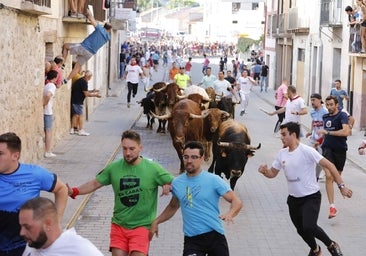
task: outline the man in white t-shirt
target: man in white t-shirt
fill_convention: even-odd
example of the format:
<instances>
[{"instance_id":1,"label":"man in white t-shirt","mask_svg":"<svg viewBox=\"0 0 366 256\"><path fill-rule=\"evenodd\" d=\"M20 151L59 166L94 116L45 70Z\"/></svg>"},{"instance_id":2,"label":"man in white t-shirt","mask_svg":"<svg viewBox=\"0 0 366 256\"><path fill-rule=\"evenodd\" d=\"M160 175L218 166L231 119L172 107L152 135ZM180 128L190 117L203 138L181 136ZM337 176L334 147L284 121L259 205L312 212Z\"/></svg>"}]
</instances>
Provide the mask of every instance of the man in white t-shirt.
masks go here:
<instances>
[{"instance_id":1,"label":"man in white t-shirt","mask_svg":"<svg viewBox=\"0 0 366 256\"><path fill-rule=\"evenodd\" d=\"M45 143L45 153L44 155L46 158L51 157L55 157L56 155L52 153L51 148L52 142L52 138L53 114L53 106L56 90L56 82L58 74L58 72L54 70L50 70L47 74L46 84L43 91L43 99L44 117L44 121Z\"/></svg>"},{"instance_id":2,"label":"man in white t-shirt","mask_svg":"<svg viewBox=\"0 0 366 256\"><path fill-rule=\"evenodd\" d=\"M30 200L21 206L19 214L19 222L21 227L20 234L27 242L26 250L23 252L23 256L41 256L45 255L60 256L83 256L87 255L94 256L104 256L89 240L78 235L74 229L69 229L65 231L62 231L59 221L56 206L50 199L42 197L38 197Z\"/></svg>"},{"instance_id":3,"label":"man in white t-shirt","mask_svg":"<svg viewBox=\"0 0 366 256\"><path fill-rule=\"evenodd\" d=\"M131 57L130 64L128 64L125 70L125 72L123 76L123 80L126 80L128 89L127 98L127 105L130 109L131 93L134 98L137 93L137 91L140 75L143 79L144 78L143 71L139 65L137 64L136 59L135 57Z\"/></svg>"},{"instance_id":4,"label":"man in white t-shirt","mask_svg":"<svg viewBox=\"0 0 366 256\"><path fill-rule=\"evenodd\" d=\"M351 198L353 192L345 186L342 179L335 166L312 147L300 143L300 124L293 122L288 122L280 126L281 139L284 147L281 149L270 167L265 164L259 166L258 171L268 178L274 178L282 170L287 181L288 189L288 196L287 201L290 217L298 233L310 248L309 256L318 256L322 255L320 246L317 243L316 238L324 243L332 256L341 256L343 255L338 244L331 239L317 223L321 204L321 195L315 173L315 167L317 163L329 170L334 179L338 185L342 196Z\"/></svg>"},{"instance_id":5,"label":"man in white t-shirt","mask_svg":"<svg viewBox=\"0 0 366 256\"><path fill-rule=\"evenodd\" d=\"M269 113L269 115L273 115L283 113L285 113L285 117L282 123L283 124L290 122L294 122L300 124L301 119L300 118L301 115L306 115L308 112L307 107L305 104L304 100L297 94L295 86L289 85L287 91L288 99L285 106L271 113ZM303 137L303 133L301 131L300 136Z\"/></svg>"},{"instance_id":6,"label":"man in white t-shirt","mask_svg":"<svg viewBox=\"0 0 366 256\"><path fill-rule=\"evenodd\" d=\"M240 91L241 103L241 110L240 115L242 116L245 112L248 105L249 101L250 92L252 91L252 87L255 85L257 85L257 83L252 77L248 76L248 72L247 70L243 70L243 71L240 78L239 76L237 83L238 83L238 90Z\"/></svg>"}]
</instances>

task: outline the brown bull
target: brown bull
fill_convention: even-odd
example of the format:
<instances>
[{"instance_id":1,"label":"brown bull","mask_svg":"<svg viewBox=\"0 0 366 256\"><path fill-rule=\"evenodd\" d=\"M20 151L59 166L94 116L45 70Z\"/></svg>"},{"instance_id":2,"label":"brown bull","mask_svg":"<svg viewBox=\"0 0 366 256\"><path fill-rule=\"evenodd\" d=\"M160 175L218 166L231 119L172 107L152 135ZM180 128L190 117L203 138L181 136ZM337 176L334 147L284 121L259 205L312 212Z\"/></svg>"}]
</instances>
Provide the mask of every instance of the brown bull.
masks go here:
<instances>
[{"instance_id":1,"label":"brown bull","mask_svg":"<svg viewBox=\"0 0 366 256\"><path fill-rule=\"evenodd\" d=\"M228 180L230 178L230 185L233 190L236 183L240 176L243 174L245 166L249 157L253 156L256 150L260 148L261 145L254 147L250 145L251 142L249 134L246 126L232 119L229 119L221 124L216 138L214 138L213 147L213 159L208 171L213 172L220 176L222 172Z\"/></svg>"},{"instance_id":2,"label":"brown bull","mask_svg":"<svg viewBox=\"0 0 366 256\"><path fill-rule=\"evenodd\" d=\"M188 99L183 99L175 104L172 110L172 112L164 116L154 116L158 118L158 119L163 118L168 119L168 129L170 133L172 140L173 145L177 152L178 156L180 160L180 172L184 172L183 156L182 158L184 144L188 141L202 141L203 125L203 118L201 114L200 104Z\"/></svg>"},{"instance_id":3,"label":"brown bull","mask_svg":"<svg viewBox=\"0 0 366 256\"><path fill-rule=\"evenodd\" d=\"M203 123L203 140L205 148L205 161L208 161L211 156L212 146L212 141L214 140L215 134L217 138L217 135L218 129L222 122L228 120L226 119L230 118L230 114L217 108L211 108L202 112L201 118L204 118ZM199 118L199 116L196 117Z\"/></svg>"}]
</instances>

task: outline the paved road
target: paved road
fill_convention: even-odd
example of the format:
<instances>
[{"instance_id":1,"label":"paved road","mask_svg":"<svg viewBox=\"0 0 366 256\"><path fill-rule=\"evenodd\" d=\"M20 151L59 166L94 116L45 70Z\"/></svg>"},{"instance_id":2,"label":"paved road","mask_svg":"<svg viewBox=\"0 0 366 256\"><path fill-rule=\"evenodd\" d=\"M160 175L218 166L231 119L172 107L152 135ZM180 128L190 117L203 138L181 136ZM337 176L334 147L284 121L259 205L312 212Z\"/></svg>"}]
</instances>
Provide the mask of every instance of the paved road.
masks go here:
<instances>
[{"instance_id":1,"label":"paved road","mask_svg":"<svg viewBox=\"0 0 366 256\"><path fill-rule=\"evenodd\" d=\"M257 173L258 164L265 163L270 164L276 153L281 147L281 143L278 137L272 135L272 131L276 118L268 117L258 110L259 108L272 109L273 91L263 95L255 88L249 103L248 113L241 118L237 112L237 120L242 121L247 125L252 138L252 144L262 143L262 147L253 158L249 159L246 167L244 176L238 180L236 190L244 204L244 208L235 220L234 224L225 226L231 254L235 256L243 255L282 256L304 255L309 252L306 246L296 233L288 216L286 203L287 187L284 177L280 175L275 179L266 179ZM77 185L93 177L115 153L120 157L121 153L117 150L120 133L131 126L142 134L144 147L143 155L159 162L177 176L179 164L168 134L157 134L153 131L145 129L146 121L144 117L136 119L141 110L135 103L130 110L126 108L125 93L122 89L122 95L108 100L92 116L86 127L93 134L88 137L79 137L69 136L70 138L56 147L59 152L57 159L43 161L44 165L57 172L63 180L68 181L73 185ZM323 182L320 187L324 197L319 219L319 223L333 239L340 243L345 255L363 255L363 242L366 237L364 216L366 212L365 202L366 192L365 186L366 176L360 166L365 167L363 159L358 157L352 148L349 155L354 156L354 162L347 161L343 179L355 191L353 199L344 200L336 190L336 203L340 211L338 216L331 220L327 219L327 204ZM90 201L82 212L76 224L76 228L80 234L88 238L100 248L105 255L109 255L108 250L110 220L113 209L113 196L110 186L99 190L90 197ZM169 221L160 225L160 236L152 241L149 256L170 256L181 255L183 238L180 212ZM84 197L80 197L75 200L70 200L65 218L67 221L79 206ZM362 134L354 131L354 136L350 138L350 146L355 147ZM170 198L162 197L159 201L159 212L164 208ZM155 75L155 79L162 79L164 74L161 70ZM224 211L228 206L223 201L221 207ZM141 90L135 98L139 99L143 97ZM197 82L199 74L195 73L193 81ZM310 124L310 119L304 118L304 124Z\"/></svg>"}]
</instances>

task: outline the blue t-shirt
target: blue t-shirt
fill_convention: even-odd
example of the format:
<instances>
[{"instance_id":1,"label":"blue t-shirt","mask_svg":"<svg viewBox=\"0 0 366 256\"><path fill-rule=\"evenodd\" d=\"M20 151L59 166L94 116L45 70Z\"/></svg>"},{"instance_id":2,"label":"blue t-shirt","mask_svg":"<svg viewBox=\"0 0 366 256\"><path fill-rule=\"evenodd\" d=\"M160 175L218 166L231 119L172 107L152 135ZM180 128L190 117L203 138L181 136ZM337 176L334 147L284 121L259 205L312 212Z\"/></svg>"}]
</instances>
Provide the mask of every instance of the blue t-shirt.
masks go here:
<instances>
[{"instance_id":1,"label":"blue t-shirt","mask_svg":"<svg viewBox=\"0 0 366 256\"><path fill-rule=\"evenodd\" d=\"M57 181L56 175L41 167L36 165L26 164L21 163L16 171L10 174L0 174L0 251L6 251L16 249L26 245L26 241L20 236L20 226L18 220L19 209L25 202L33 198L40 196L40 191L53 191Z\"/></svg>"},{"instance_id":2,"label":"blue t-shirt","mask_svg":"<svg viewBox=\"0 0 366 256\"><path fill-rule=\"evenodd\" d=\"M312 124L313 128L311 136L311 140L314 141L319 141L319 140L321 137L321 135L318 135L317 132L318 130L323 129L324 126L323 121L323 116L328 113L327 109L323 107L320 107L322 108L315 110L316 109L312 109L310 113L312 120Z\"/></svg>"},{"instance_id":3,"label":"blue t-shirt","mask_svg":"<svg viewBox=\"0 0 366 256\"><path fill-rule=\"evenodd\" d=\"M98 24L95 28L95 29L81 44L81 46L90 52L90 53L95 54L104 44L110 40L110 34L102 26Z\"/></svg>"},{"instance_id":4,"label":"blue t-shirt","mask_svg":"<svg viewBox=\"0 0 366 256\"><path fill-rule=\"evenodd\" d=\"M335 131L340 130L343 128L342 124L347 124L348 126L348 116L345 112L341 111L340 111L335 115L331 116L330 114L327 114L323 116L324 129L328 131ZM325 135L324 141L322 145L322 149L327 148L329 148L334 151L345 151L348 149L347 146L347 136L337 136Z\"/></svg>"},{"instance_id":5,"label":"blue t-shirt","mask_svg":"<svg viewBox=\"0 0 366 256\"><path fill-rule=\"evenodd\" d=\"M221 219L219 217L220 213L219 208L219 198L231 190L228 184L219 176L203 170L199 175L192 177L187 176L186 174L182 174L173 180L172 185L172 190L173 196L179 200L183 219L183 229L184 235L190 237L213 231L214 230L221 234L224 234L224 230Z\"/></svg>"},{"instance_id":6,"label":"blue t-shirt","mask_svg":"<svg viewBox=\"0 0 366 256\"><path fill-rule=\"evenodd\" d=\"M347 92L345 90L341 89L342 90L337 90L336 88L332 88L331 91L330 95L337 97L338 101L338 106L339 110L342 110L344 106L343 105L343 98L340 96L348 96Z\"/></svg>"}]
</instances>

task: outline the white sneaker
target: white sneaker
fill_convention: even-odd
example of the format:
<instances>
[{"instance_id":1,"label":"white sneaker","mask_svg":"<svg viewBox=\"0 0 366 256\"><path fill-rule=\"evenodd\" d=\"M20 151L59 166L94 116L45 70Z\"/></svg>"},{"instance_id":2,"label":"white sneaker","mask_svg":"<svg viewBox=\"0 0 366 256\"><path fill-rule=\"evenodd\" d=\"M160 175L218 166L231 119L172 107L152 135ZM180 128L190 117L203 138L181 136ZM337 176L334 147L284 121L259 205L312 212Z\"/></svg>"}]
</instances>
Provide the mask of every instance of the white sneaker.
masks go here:
<instances>
[{"instance_id":1,"label":"white sneaker","mask_svg":"<svg viewBox=\"0 0 366 256\"><path fill-rule=\"evenodd\" d=\"M81 136L88 136L91 134L87 132L83 129L82 129L78 131L78 135Z\"/></svg>"},{"instance_id":2,"label":"white sneaker","mask_svg":"<svg viewBox=\"0 0 366 256\"><path fill-rule=\"evenodd\" d=\"M75 133L75 132L74 128L71 128L69 133L71 134L69 135L74 135Z\"/></svg>"},{"instance_id":3,"label":"white sneaker","mask_svg":"<svg viewBox=\"0 0 366 256\"><path fill-rule=\"evenodd\" d=\"M47 158L56 157L56 155L54 153L50 152L45 152L44 157Z\"/></svg>"}]
</instances>

